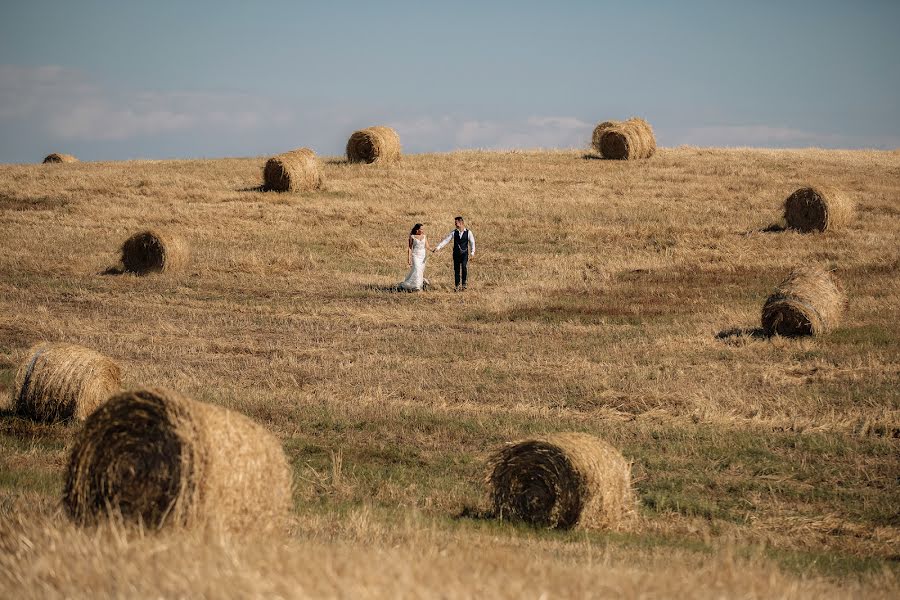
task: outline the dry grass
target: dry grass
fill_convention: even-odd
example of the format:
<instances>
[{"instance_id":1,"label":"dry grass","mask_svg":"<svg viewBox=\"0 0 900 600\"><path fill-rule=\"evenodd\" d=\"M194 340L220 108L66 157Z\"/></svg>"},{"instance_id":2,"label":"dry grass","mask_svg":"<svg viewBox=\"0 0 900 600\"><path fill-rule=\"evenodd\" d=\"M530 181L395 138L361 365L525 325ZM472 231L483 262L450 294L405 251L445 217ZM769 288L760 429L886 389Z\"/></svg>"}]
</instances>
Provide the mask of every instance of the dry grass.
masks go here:
<instances>
[{"instance_id":1,"label":"dry grass","mask_svg":"<svg viewBox=\"0 0 900 600\"><path fill-rule=\"evenodd\" d=\"M621 530L633 519L636 502L631 485L631 466L616 449L597 437L581 433L560 433L536 440L526 440L503 447L490 459L488 481L494 516L500 519L523 522L542 527L568 529L575 527Z\"/></svg>"},{"instance_id":2,"label":"dry grass","mask_svg":"<svg viewBox=\"0 0 900 600\"><path fill-rule=\"evenodd\" d=\"M51 422L72 419L83 420L114 393L121 389L122 372L120 367L111 359L87 348L67 343L40 343L27 349L16 373L11 402L12 410L17 414L36 421Z\"/></svg>"},{"instance_id":3,"label":"dry grass","mask_svg":"<svg viewBox=\"0 0 900 600\"><path fill-rule=\"evenodd\" d=\"M890 152L681 149L660 149L650 161L584 161L577 152L474 152L406 156L400 165L324 163L327 191L277 194L254 193L265 159L76 163L61 169L0 165L0 386L11 388L19 351L44 339L100 348L127 368L126 386L161 385L247 415L279 437L295 471L295 515L302 531L332 530L336 553L391 552L393 541L353 537L342 524L360 511L371 511L363 529L391 530L411 512L421 513L440 532L459 532L461 546L480 524L461 525L450 517L482 497L481 474L489 450L509 440L537 438L560 431L582 431L605 439L634 464L633 484L642 504L633 534L553 533L495 524L479 539L484 556L522 555L499 577L528 579L534 565L554 565L559 547L573 544L573 562L592 580L669 584L652 570L602 569L595 553L607 548L626 563L648 551L692 556L664 571L687 578L730 543L738 555L759 551L787 571L776 579L789 590L818 573L849 580L896 568L900 411L900 275L895 241L900 237L900 154ZM15 497L58 504L69 449L78 432L73 426L32 424L8 415L0 417L0 509ZM834 270L851 300L837 328L822 335L795 339L757 336L761 302L792 267L816 263ZM422 221L433 239L463 213L480 242L466 294L453 294L450 255L435 255L426 268L436 291L402 296L378 291L404 276L409 224ZM165 277L98 277L122 238L143 227L184 231L193 251L190 265ZM830 181L858 205L855 219L845 228L816 235L763 230L782 216L779 202L805 181ZM118 569L154 545L123 553ZM768 586L759 570L747 569L752 585ZM412 544L397 551L398 560L423 548Z\"/></svg>"},{"instance_id":4,"label":"dry grass","mask_svg":"<svg viewBox=\"0 0 900 600\"><path fill-rule=\"evenodd\" d=\"M865 582L837 582L819 577L800 578L775 569L759 556L739 557L730 544L716 548L715 555L700 556L680 550L626 552L583 539L527 541L497 537L496 532L465 528L449 531L414 513L389 528L379 526L365 508L343 514L340 522L326 521L309 524L288 537L236 536L210 530L150 535L112 523L90 530L76 529L49 515L18 514L0 522L0 594L23 599L152 597L257 598L473 598L691 598L801 599L863 597L877 599L895 597L897 579L887 572Z\"/></svg>"},{"instance_id":5,"label":"dry grass","mask_svg":"<svg viewBox=\"0 0 900 600\"><path fill-rule=\"evenodd\" d=\"M819 266L812 265L794 269L765 302L762 312L762 327L768 335L798 336L807 335L820 335L838 327L846 300L843 290L830 272Z\"/></svg>"},{"instance_id":6,"label":"dry grass","mask_svg":"<svg viewBox=\"0 0 900 600\"><path fill-rule=\"evenodd\" d=\"M291 475L280 441L245 417L220 407L190 400L172 391L148 389L122 393L109 400L88 419L75 442L67 472L64 503L69 514L78 523L93 524L112 515L156 529L166 526L193 527L212 524L229 529L253 529L258 532L272 531L281 527L291 502Z\"/></svg>"}]
</instances>

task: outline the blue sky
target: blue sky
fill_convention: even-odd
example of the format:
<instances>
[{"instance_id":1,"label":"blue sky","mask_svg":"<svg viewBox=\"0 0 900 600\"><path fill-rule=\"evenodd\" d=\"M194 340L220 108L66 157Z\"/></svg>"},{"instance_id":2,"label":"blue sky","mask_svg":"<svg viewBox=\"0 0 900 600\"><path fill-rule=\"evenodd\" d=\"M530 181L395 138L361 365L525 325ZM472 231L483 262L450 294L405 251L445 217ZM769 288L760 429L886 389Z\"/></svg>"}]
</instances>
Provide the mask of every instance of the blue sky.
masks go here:
<instances>
[{"instance_id":1,"label":"blue sky","mask_svg":"<svg viewBox=\"0 0 900 600\"><path fill-rule=\"evenodd\" d=\"M639 115L653 123L660 145L863 148L900 148L900 1L766 1L747 3L688 0L681 2L421 2L228 2L55 2L37 0L0 6L0 162L35 162L51 151L71 152L84 159L256 156L307 145L321 154L340 154L354 128L387 123L399 130L406 152L422 152L472 148L585 148L596 121Z\"/></svg>"}]
</instances>

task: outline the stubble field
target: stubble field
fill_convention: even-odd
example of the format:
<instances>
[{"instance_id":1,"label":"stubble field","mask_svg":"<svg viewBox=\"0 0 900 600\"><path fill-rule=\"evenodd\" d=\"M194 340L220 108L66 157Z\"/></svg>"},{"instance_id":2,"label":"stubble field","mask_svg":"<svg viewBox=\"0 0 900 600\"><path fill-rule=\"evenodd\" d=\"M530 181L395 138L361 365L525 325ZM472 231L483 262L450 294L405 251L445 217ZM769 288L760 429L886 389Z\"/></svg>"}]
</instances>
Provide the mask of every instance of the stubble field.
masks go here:
<instances>
[{"instance_id":1,"label":"stubble field","mask_svg":"<svg viewBox=\"0 0 900 600\"><path fill-rule=\"evenodd\" d=\"M574 151L410 155L397 166L362 166L328 158L322 192L260 193L262 158L0 166L0 399L9 401L15 369L29 344L42 340L75 342L112 356L126 368L126 387L163 386L246 414L278 435L295 469L294 523L281 539L202 532L154 535L119 527L80 531L68 524L59 506L65 464L79 425L34 425L5 411L0 418L0 591L24 596L171 595L187 588L199 595L507 596L798 597L897 594L900 553L900 152L679 149L664 149L647 162L596 161ZM484 460L501 443L537 434L570 430L591 432L613 443L631 462L640 508L637 528L627 533L553 533L458 516L485 507ZM814 262L834 269L850 300L840 328L816 339L762 338L757 332L763 300L792 267ZM435 288L417 295L384 291L406 275L405 237L414 222L423 222L433 245L452 228L454 215L465 215L479 242L467 293L453 293L449 248L428 260L426 273ZM845 190L857 204L857 216L845 230L809 235L777 230L784 198L806 182L825 182ZM193 256L186 271L152 276L103 275L126 236L148 226L170 229L188 238Z\"/></svg>"}]
</instances>

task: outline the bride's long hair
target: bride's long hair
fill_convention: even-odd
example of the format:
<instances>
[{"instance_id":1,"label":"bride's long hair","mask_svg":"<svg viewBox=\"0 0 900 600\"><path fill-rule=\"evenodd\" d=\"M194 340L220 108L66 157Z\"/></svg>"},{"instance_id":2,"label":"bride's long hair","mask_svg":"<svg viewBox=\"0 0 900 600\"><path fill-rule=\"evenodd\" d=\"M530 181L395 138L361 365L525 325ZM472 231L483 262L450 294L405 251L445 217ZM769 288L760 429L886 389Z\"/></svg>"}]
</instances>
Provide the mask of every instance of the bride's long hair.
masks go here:
<instances>
[{"instance_id":1,"label":"bride's long hair","mask_svg":"<svg viewBox=\"0 0 900 600\"><path fill-rule=\"evenodd\" d=\"M423 226L422 223L416 223L413 227L410 233L411 237L412 236L416 235L419 229Z\"/></svg>"}]
</instances>

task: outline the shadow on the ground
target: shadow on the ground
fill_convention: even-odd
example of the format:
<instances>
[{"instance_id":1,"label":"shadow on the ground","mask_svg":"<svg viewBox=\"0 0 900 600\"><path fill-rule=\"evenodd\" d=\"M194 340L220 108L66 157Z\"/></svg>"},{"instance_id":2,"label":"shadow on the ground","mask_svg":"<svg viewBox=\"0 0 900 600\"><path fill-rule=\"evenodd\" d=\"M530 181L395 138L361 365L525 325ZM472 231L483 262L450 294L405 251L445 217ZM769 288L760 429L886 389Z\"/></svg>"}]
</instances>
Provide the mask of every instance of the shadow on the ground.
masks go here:
<instances>
[{"instance_id":1,"label":"shadow on the ground","mask_svg":"<svg viewBox=\"0 0 900 600\"><path fill-rule=\"evenodd\" d=\"M122 264L117 264L108 267L104 270L99 273L99 274L104 276L121 275L127 272Z\"/></svg>"},{"instance_id":2,"label":"shadow on the ground","mask_svg":"<svg viewBox=\"0 0 900 600\"><path fill-rule=\"evenodd\" d=\"M479 508L476 507L464 506L460 512L452 517L455 520L460 520L465 519L482 521L495 520L496 516L493 511Z\"/></svg>"},{"instance_id":3,"label":"shadow on the ground","mask_svg":"<svg viewBox=\"0 0 900 600\"><path fill-rule=\"evenodd\" d=\"M263 192L270 191L266 187L262 184L257 186L252 187L240 188L234 191L241 192Z\"/></svg>"},{"instance_id":4,"label":"shadow on the ground","mask_svg":"<svg viewBox=\"0 0 900 600\"><path fill-rule=\"evenodd\" d=\"M761 233L778 233L786 231L787 229L783 224L773 223L764 228L757 230Z\"/></svg>"},{"instance_id":5,"label":"shadow on the ground","mask_svg":"<svg viewBox=\"0 0 900 600\"><path fill-rule=\"evenodd\" d=\"M749 328L733 327L719 332L715 335L716 339L727 339L739 337L746 337L754 339L766 339L770 337L762 328L758 327Z\"/></svg>"}]
</instances>

